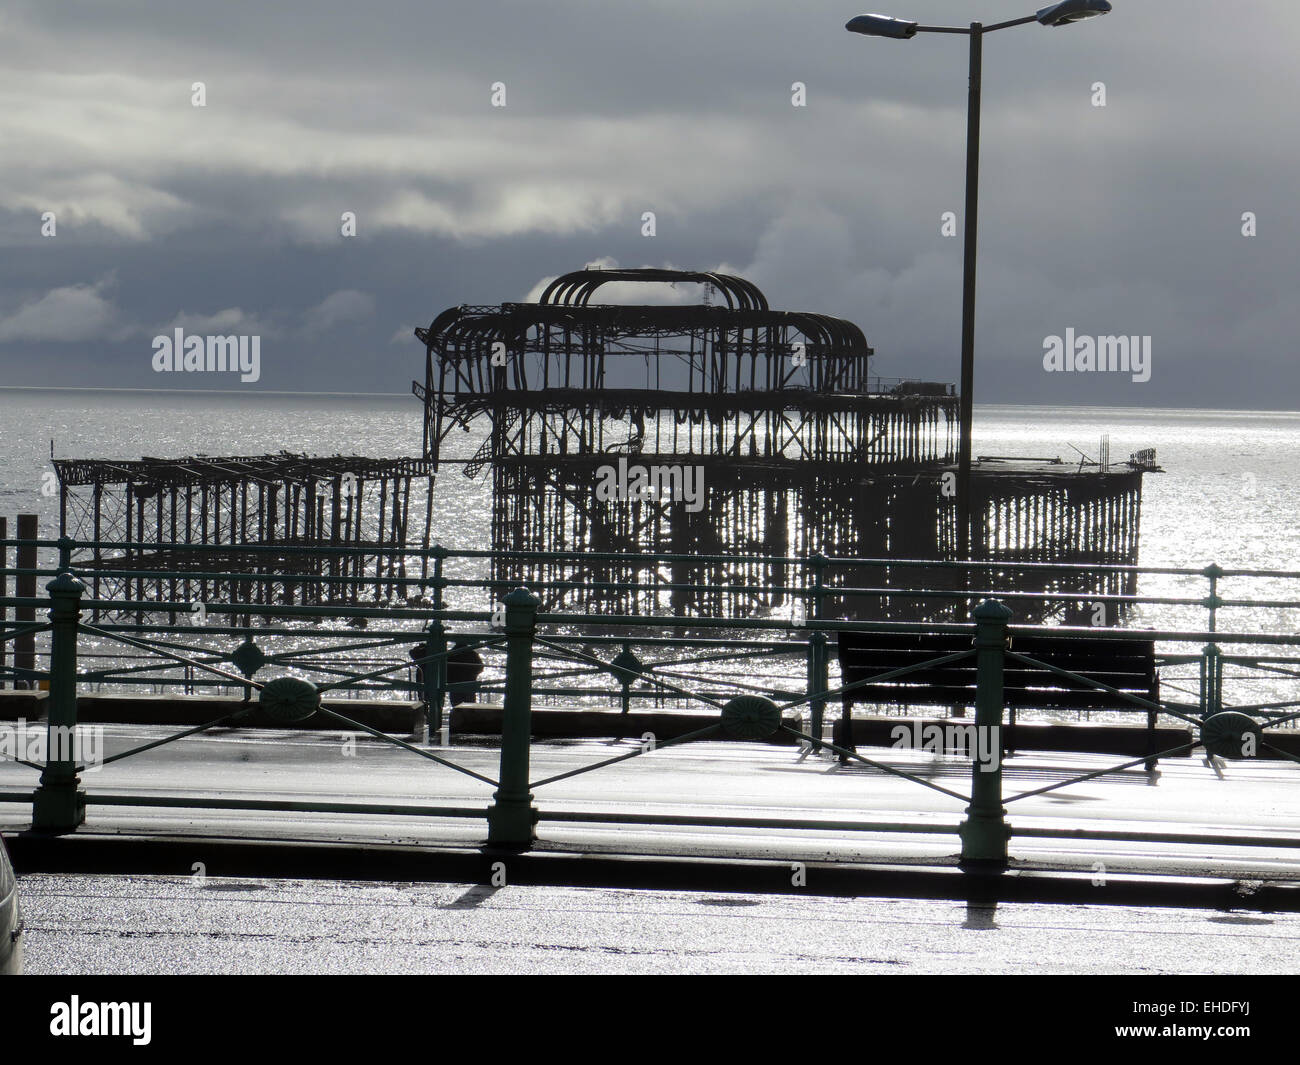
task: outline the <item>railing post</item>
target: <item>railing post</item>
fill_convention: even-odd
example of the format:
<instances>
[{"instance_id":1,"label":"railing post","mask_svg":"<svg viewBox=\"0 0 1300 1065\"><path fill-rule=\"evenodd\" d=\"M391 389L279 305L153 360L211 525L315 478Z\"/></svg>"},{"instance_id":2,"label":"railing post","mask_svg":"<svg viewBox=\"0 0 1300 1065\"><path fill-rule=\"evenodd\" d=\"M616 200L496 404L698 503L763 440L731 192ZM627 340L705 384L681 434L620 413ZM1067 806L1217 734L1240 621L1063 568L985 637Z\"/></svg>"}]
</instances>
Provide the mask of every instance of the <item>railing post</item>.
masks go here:
<instances>
[{"instance_id":1,"label":"railing post","mask_svg":"<svg viewBox=\"0 0 1300 1065\"><path fill-rule=\"evenodd\" d=\"M619 654L614 657L610 664L615 677L619 681L621 690L621 715L627 715L631 711L631 685L641 674L643 665L631 650L630 642L623 642Z\"/></svg>"},{"instance_id":2,"label":"railing post","mask_svg":"<svg viewBox=\"0 0 1300 1065\"><path fill-rule=\"evenodd\" d=\"M246 628L244 639L231 654L231 661L246 678L243 688L242 701L247 704L251 702L253 687L251 681L256 672L265 664L265 657L252 639L251 629Z\"/></svg>"},{"instance_id":3,"label":"railing post","mask_svg":"<svg viewBox=\"0 0 1300 1065\"><path fill-rule=\"evenodd\" d=\"M1222 687L1223 667L1220 648L1217 643L1208 643L1203 648L1203 655L1200 667L1200 689L1202 718L1207 717L1222 709ZM1218 583L1224 571L1214 563L1203 571L1209 582L1209 592L1204 602L1208 615L1208 631L1217 634L1217 611L1222 602L1218 595Z\"/></svg>"},{"instance_id":4,"label":"railing post","mask_svg":"<svg viewBox=\"0 0 1300 1065\"><path fill-rule=\"evenodd\" d=\"M1217 611L1223 602L1218 595L1218 583L1223 574L1223 569L1215 564L1210 564L1203 572L1209 583L1208 594L1204 601L1208 616L1208 628L1211 633L1217 631Z\"/></svg>"},{"instance_id":5,"label":"railing post","mask_svg":"<svg viewBox=\"0 0 1300 1065\"><path fill-rule=\"evenodd\" d=\"M971 805L966 809L967 819L960 825L961 863L1003 867L1007 864L1010 829L1005 820L1006 811L1002 805L1001 738L1006 630L1012 612L999 601L985 600L973 610L976 629L976 691L975 704L976 748L998 753L994 764L982 764L977 757L972 764Z\"/></svg>"},{"instance_id":6,"label":"railing post","mask_svg":"<svg viewBox=\"0 0 1300 1065\"><path fill-rule=\"evenodd\" d=\"M816 630L809 636L808 661L808 693L810 697L810 719L809 734L819 741L823 738L824 717L826 704L825 693L829 689L827 636L822 630ZM820 742L813 746L815 750L821 750Z\"/></svg>"},{"instance_id":7,"label":"railing post","mask_svg":"<svg viewBox=\"0 0 1300 1065\"><path fill-rule=\"evenodd\" d=\"M826 700L823 694L830 689L828 642L824 631L818 627L810 634L808 648L808 693L811 697L809 733L820 742L823 734ZM826 572L830 562L824 554L817 552L807 560L812 570L809 611L809 622L819 622L825 619ZM841 732L838 736L839 745L850 750L857 750L853 745L851 720L846 716L841 722ZM820 743L812 749L821 750ZM842 755L841 763L848 760ZM844 713L849 715L847 704Z\"/></svg>"},{"instance_id":8,"label":"railing post","mask_svg":"<svg viewBox=\"0 0 1300 1065\"><path fill-rule=\"evenodd\" d=\"M1200 699L1202 716L1207 717L1222 710L1222 689L1223 667L1221 650L1217 644L1211 643L1203 646L1202 659L1200 669Z\"/></svg>"},{"instance_id":9,"label":"railing post","mask_svg":"<svg viewBox=\"0 0 1300 1065\"><path fill-rule=\"evenodd\" d=\"M77 768L77 643L80 600L85 586L65 570L46 586L51 600L51 623L50 681L48 701L46 761L33 801L33 828L42 831L60 832L75 830L85 819L85 792L81 789Z\"/></svg>"},{"instance_id":10,"label":"railing post","mask_svg":"<svg viewBox=\"0 0 1300 1065\"><path fill-rule=\"evenodd\" d=\"M445 627L440 619L435 618L428 626L428 639L425 646L425 656L442 655L436 660L425 664L422 670L424 685L423 695L426 706L425 742L431 742L433 733L440 733L443 727L445 702L447 697L448 679L447 641Z\"/></svg>"},{"instance_id":11,"label":"railing post","mask_svg":"<svg viewBox=\"0 0 1300 1065\"><path fill-rule=\"evenodd\" d=\"M446 655L447 650L446 631L440 617L435 617L428 627L429 639L426 645L426 654L443 654L431 671L427 664L424 670L426 712L425 741L430 743L432 731L441 733L443 727L444 707L449 696L449 664ZM434 608L439 613L445 609L445 585L444 563L449 551L440 544L434 546L431 552L434 562L433 576Z\"/></svg>"},{"instance_id":12,"label":"railing post","mask_svg":"<svg viewBox=\"0 0 1300 1065\"><path fill-rule=\"evenodd\" d=\"M494 802L487 812L489 845L527 848L534 838L537 813L528 785L531 732L532 656L539 600L524 588L517 588L505 598L505 631L507 638L506 673L500 761L499 789L494 793Z\"/></svg>"},{"instance_id":13,"label":"railing post","mask_svg":"<svg viewBox=\"0 0 1300 1065\"><path fill-rule=\"evenodd\" d=\"M31 675L35 670L35 633L27 633L14 638L13 657L15 676L14 688L33 689L37 686ZM15 578L15 595L19 598L34 599L36 595L37 579L34 571L38 564L38 553L34 543L18 544L15 552L16 568L30 572L17 574ZM19 514L17 518L17 539L33 541L39 537L38 519L36 515ZM35 606L21 605L15 608L15 620L19 625L35 620Z\"/></svg>"},{"instance_id":14,"label":"railing post","mask_svg":"<svg viewBox=\"0 0 1300 1065\"><path fill-rule=\"evenodd\" d=\"M7 686L4 678L8 645L8 641L3 638L7 629L8 613L8 606L0 603L0 690ZM8 546L0 542L0 601L8 596ZM0 541L4 541L8 535L8 527L7 518L0 516Z\"/></svg>"},{"instance_id":15,"label":"railing post","mask_svg":"<svg viewBox=\"0 0 1300 1065\"><path fill-rule=\"evenodd\" d=\"M825 576L829 561L824 554L818 552L809 559L809 564L812 568L813 576L811 595L811 607L812 619L821 620L824 616Z\"/></svg>"}]
</instances>

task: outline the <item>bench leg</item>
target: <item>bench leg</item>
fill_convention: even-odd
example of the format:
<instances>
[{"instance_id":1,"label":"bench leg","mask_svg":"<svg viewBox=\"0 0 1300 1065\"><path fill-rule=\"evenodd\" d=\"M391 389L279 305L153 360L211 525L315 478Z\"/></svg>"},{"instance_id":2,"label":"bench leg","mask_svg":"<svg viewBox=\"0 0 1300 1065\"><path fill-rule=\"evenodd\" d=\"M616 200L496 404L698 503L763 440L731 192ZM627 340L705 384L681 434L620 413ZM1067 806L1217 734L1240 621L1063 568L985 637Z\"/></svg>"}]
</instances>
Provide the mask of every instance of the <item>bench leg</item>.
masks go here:
<instances>
[{"instance_id":1,"label":"bench leg","mask_svg":"<svg viewBox=\"0 0 1300 1065\"><path fill-rule=\"evenodd\" d=\"M852 733L852 702L844 701L841 716L834 733L836 746L847 750L856 752L856 748L853 742ZM846 764L849 759L845 754L841 753L839 759L841 765Z\"/></svg>"},{"instance_id":2,"label":"bench leg","mask_svg":"<svg viewBox=\"0 0 1300 1065\"><path fill-rule=\"evenodd\" d=\"M1148 710L1147 717L1147 755L1150 756L1156 753L1155 729L1157 724L1157 715L1155 711ZM1144 763L1144 771L1151 772L1156 770L1158 759L1149 756Z\"/></svg>"}]
</instances>

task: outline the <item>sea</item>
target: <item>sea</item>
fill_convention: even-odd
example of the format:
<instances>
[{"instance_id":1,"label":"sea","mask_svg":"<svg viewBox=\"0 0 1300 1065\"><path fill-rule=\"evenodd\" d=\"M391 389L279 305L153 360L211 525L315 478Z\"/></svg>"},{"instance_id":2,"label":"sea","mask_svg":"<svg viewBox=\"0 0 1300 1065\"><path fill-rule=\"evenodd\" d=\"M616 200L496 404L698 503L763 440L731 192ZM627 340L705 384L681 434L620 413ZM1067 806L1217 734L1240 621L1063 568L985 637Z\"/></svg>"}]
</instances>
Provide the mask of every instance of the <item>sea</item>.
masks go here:
<instances>
[{"instance_id":1,"label":"sea","mask_svg":"<svg viewBox=\"0 0 1300 1065\"><path fill-rule=\"evenodd\" d=\"M1253 604L1220 610L1219 628L1228 631L1297 633L1300 623L1300 589L1300 412L976 405L973 435L975 455L1058 457L1068 462L1097 461L1106 438L1112 463L1142 449L1154 449L1162 471L1145 477L1138 563L1148 567L1201 569L1213 563L1227 570L1278 571L1295 575L1225 577L1218 594ZM0 515L38 513L43 536L58 535L58 493L51 493L51 456L111 459L290 452L394 457L421 454L422 409L412 396L66 389L0 389ZM440 477L433 517L432 540L453 548L489 548L490 485L486 472L472 481L450 466ZM1200 606L1156 602L1140 606L1128 623L1155 629L1202 630L1208 616ZM1202 599L1209 589L1203 578L1151 573L1140 577L1138 595L1161 599ZM476 439L452 440L453 453L473 454Z\"/></svg>"}]
</instances>

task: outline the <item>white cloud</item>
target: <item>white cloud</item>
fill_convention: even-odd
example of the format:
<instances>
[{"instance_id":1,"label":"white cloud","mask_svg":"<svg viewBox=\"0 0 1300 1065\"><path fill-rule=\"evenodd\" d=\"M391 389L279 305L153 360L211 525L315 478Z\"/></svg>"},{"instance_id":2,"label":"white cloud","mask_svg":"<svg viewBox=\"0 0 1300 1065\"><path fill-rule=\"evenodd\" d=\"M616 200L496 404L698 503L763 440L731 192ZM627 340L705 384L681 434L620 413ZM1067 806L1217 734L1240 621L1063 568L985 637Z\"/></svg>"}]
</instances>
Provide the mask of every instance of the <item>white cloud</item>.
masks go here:
<instances>
[{"instance_id":1,"label":"white cloud","mask_svg":"<svg viewBox=\"0 0 1300 1065\"><path fill-rule=\"evenodd\" d=\"M303 316L303 331L308 335L320 335L343 323L363 321L374 313L375 303L374 298L353 288L334 292L317 305L307 310Z\"/></svg>"},{"instance_id":2,"label":"white cloud","mask_svg":"<svg viewBox=\"0 0 1300 1065\"><path fill-rule=\"evenodd\" d=\"M0 318L0 341L74 342L117 338L122 330L116 325L118 311L104 293L112 284L111 276L91 284L76 284L53 289L38 298L24 303L12 313Z\"/></svg>"},{"instance_id":3,"label":"white cloud","mask_svg":"<svg viewBox=\"0 0 1300 1065\"><path fill-rule=\"evenodd\" d=\"M193 207L169 192L100 172L32 175L25 181L12 170L7 178L0 178L0 195L13 207L41 214L49 210L55 214L61 239L75 238L79 228L96 222L118 237L133 241L143 241L176 228L185 218L195 215Z\"/></svg>"},{"instance_id":4,"label":"white cloud","mask_svg":"<svg viewBox=\"0 0 1300 1065\"><path fill-rule=\"evenodd\" d=\"M181 311L158 333L169 333L181 327L187 334L206 335L247 335L274 336L277 332L275 327L237 307L232 307L209 314L203 314Z\"/></svg>"}]
</instances>

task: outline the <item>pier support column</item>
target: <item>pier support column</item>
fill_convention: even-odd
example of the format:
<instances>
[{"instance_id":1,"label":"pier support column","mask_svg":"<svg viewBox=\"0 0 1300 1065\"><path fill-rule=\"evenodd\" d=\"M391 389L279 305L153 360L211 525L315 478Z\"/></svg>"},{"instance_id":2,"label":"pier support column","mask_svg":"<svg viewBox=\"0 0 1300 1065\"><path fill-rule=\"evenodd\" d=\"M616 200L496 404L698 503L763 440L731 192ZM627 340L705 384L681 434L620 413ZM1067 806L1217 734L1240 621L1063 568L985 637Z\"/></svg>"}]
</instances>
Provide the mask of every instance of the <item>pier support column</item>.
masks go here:
<instances>
[{"instance_id":1,"label":"pier support column","mask_svg":"<svg viewBox=\"0 0 1300 1065\"><path fill-rule=\"evenodd\" d=\"M50 616L52 624L46 762L33 802L33 828L40 831L63 832L75 830L85 819L85 792L80 787L77 765L77 632L83 584L65 570L46 586L51 600Z\"/></svg>"},{"instance_id":2,"label":"pier support column","mask_svg":"<svg viewBox=\"0 0 1300 1065\"><path fill-rule=\"evenodd\" d=\"M533 641L539 600L524 588L517 588L505 598L507 655L500 763L499 788L494 795L494 803L488 810L489 845L526 849L535 837L537 813L528 785L531 732L531 694Z\"/></svg>"},{"instance_id":3,"label":"pier support column","mask_svg":"<svg viewBox=\"0 0 1300 1065\"><path fill-rule=\"evenodd\" d=\"M1011 830L1005 820L1006 812L1002 804L1001 739L1006 628L1012 611L996 600L986 600L975 608L977 668L975 710L976 748L997 753L993 765L982 765L977 757L972 763L971 804L966 810L967 818L959 828L962 864L994 869L1006 867Z\"/></svg>"}]
</instances>

